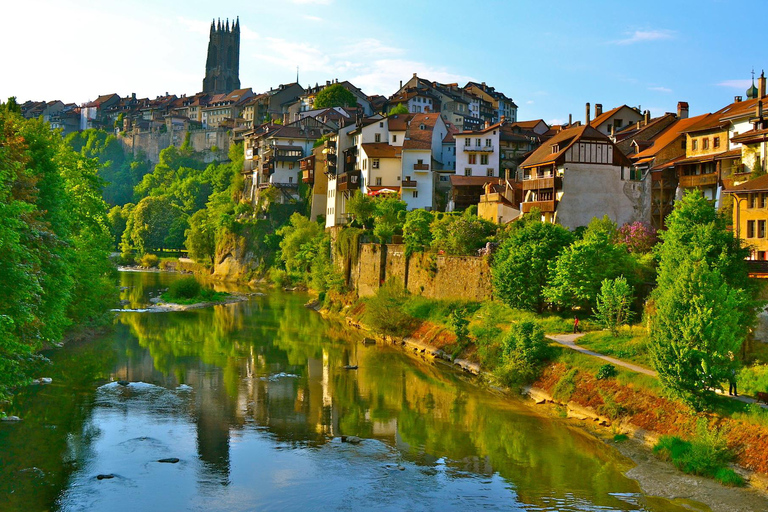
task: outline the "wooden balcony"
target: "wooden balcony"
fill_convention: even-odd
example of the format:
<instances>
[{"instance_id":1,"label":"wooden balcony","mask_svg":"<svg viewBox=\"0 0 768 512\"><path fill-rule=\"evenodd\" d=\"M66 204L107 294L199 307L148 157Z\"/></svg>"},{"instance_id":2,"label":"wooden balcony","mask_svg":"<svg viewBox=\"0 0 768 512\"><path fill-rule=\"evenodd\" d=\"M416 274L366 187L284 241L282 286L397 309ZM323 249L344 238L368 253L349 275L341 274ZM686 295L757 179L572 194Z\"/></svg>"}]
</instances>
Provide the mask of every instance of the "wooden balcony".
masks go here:
<instances>
[{"instance_id":1,"label":"wooden balcony","mask_svg":"<svg viewBox=\"0 0 768 512\"><path fill-rule=\"evenodd\" d=\"M464 146L463 149L464 152L476 152L489 153L494 151L494 146Z\"/></svg>"},{"instance_id":2,"label":"wooden balcony","mask_svg":"<svg viewBox=\"0 0 768 512\"><path fill-rule=\"evenodd\" d=\"M428 164L424 164L417 163L413 165L413 169L416 171L429 171L429 166Z\"/></svg>"},{"instance_id":3,"label":"wooden balcony","mask_svg":"<svg viewBox=\"0 0 768 512\"><path fill-rule=\"evenodd\" d=\"M551 200L547 201L537 201L525 202L521 203L522 213L528 213L533 209L537 208L543 213L554 213L556 208L556 200Z\"/></svg>"},{"instance_id":4,"label":"wooden balcony","mask_svg":"<svg viewBox=\"0 0 768 512\"><path fill-rule=\"evenodd\" d=\"M684 176L680 176L679 181L679 187L684 188L691 188L717 185L718 181L718 177L717 173L709 173L707 174Z\"/></svg>"},{"instance_id":5,"label":"wooden balcony","mask_svg":"<svg viewBox=\"0 0 768 512\"><path fill-rule=\"evenodd\" d=\"M314 182L314 169L305 169L307 170L302 170L302 182L308 184L313 184Z\"/></svg>"},{"instance_id":6,"label":"wooden balcony","mask_svg":"<svg viewBox=\"0 0 768 512\"><path fill-rule=\"evenodd\" d=\"M523 190L530 190L553 189L553 188L557 189L562 188L562 177L546 177L542 178L536 178L524 180L522 183L523 187Z\"/></svg>"},{"instance_id":7,"label":"wooden balcony","mask_svg":"<svg viewBox=\"0 0 768 512\"><path fill-rule=\"evenodd\" d=\"M417 186L417 181L415 180L402 180L401 184L402 188L416 188Z\"/></svg>"},{"instance_id":8,"label":"wooden balcony","mask_svg":"<svg viewBox=\"0 0 768 512\"><path fill-rule=\"evenodd\" d=\"M360 171L352 171L339 174L337 178L337 190L342 191L349 191L358 190L360 187L361 175Z\"/></svg>"}]
</instances>

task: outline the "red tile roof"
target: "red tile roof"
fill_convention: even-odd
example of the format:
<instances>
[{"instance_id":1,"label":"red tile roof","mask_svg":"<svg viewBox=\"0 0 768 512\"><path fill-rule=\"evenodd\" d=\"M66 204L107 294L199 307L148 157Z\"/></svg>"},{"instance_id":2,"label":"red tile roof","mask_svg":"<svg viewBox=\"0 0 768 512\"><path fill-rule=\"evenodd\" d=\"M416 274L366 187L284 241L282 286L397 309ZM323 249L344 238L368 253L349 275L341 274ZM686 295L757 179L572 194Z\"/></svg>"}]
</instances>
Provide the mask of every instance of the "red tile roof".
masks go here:
<instances>
[{"instance_id":1,"label":"red tile roof","mask_svg":"<svg viewBox=\"0 0 768 512\"><path fill-rule=\"evenodd\" d=\"M398 146L392 146L385 142L379 143L363 143L362 147L369 158L397 158L401 157L402 151L403 148Z\"/></svg>"},{"instance_id":2,"label":"red tile roof","mask_svg":"<svg viewBox=\"0 0 768 512\"><path fill-rule=\"evenodd\" d=\"M673 123L663 131L652 141L653 145L633 156L633 158L640 159L647 157L655 156L660 151L676 140L684 132L692 126L700 122L707 114L685 119L681 119Z\"/></svg>"},{"instance_id":3,"label":"red tile roof","mask_svg":"<svg viewBox=\"0 0 768 512\"><path fill-rule=\"evenodd\" d=\"M408 126L403 145L403 149L431 149L432 143L433 132L440 115L436 113L421 113L413 116Z\"/></svg>"},{"instance_id":4,"label":"red tile roof","mask_svg":"<svg viewBox=\"0 0 768 512\"><path fill-rule=\"evenodd\" d=\"M556 162L573 144L582 139L609 141L608 137L601 133L591 126L584 125L562 130L536 149L527 159L520 164L520 167L532 167ZM558 151L553 153L552 148L553 145L558 145Z\"/></svg>"},{"instance_id":5,"label":"red tile roof","mask_svg":"<svg viewBox=\"0 0 768 512\"><path fill-rule=\"evenodd\" d=\"M750 180L746 182L736 186L724 191L730 193L746 192L761 191L768 191L768 175L764 175Z\"/></svg>"}]
</instances>

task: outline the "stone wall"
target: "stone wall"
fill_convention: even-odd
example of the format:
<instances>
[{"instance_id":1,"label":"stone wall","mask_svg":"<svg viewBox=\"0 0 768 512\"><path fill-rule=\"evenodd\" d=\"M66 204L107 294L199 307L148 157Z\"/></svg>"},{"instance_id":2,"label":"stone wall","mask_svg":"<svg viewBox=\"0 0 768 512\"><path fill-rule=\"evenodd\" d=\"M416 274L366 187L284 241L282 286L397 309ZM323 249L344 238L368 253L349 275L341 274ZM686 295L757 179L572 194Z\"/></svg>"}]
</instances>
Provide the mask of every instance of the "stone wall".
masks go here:
<instances>
[{"instance_id":1,"label":"stone wall","mask_svg":"<svg viewBox=\"0 0 768 512\"><path fill-rule=\"evenodd\" d=\"M492 298L492 290L490 266L486 258L471 256L449 256L430 253L415 253L406 259L404 246L394 244L383 246L376 244L361 244L359 257L356 265L351 274L350 284L357 290L359 296L364 297L373 295L384 281L394 279L405 287L410 293L434 299L480 301Z\"/></svg>"},{"instance_id":2,"label":"stone wall","mask_svg":"<svg viewBox=\"0 0 768 512\"><path fill-rule=\"evenodd\" d=\"M123 132L122 136L118 138L126 151L131 151L134 157L141 153L151 162L155 165L159 160L159 155L162 150L172 145L177 147L182 145L187 132L179 132L139 131L135 130L130 132ZM226 130L213 129L211 130L196 130L190 132L190 145L197 152L203 153L205 161L209 163L215 160L227 160L229 147L232 142L231 134ZM218 151L211 151L215 147Z\"/></svg>"}]
</instances>

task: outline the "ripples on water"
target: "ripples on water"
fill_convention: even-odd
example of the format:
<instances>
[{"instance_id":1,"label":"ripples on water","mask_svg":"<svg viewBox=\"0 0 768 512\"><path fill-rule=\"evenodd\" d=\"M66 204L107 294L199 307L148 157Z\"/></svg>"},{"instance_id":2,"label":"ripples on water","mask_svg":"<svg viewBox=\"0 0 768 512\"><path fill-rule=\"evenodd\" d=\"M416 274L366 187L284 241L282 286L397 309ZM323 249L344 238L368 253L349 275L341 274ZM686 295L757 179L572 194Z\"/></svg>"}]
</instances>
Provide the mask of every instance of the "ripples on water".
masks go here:
<instances>
[{"instance_id":1,"label":"ripples on water","mask_svg":"<svg viewBox=\"0 0 768 512\"><path fill-rule=\"evenodd\" d=\"M613 450L556 420L539 418L517 400L501 398L467 383L465 376L415 360L388 346L362 347L356 335L302 307L306 297L274 293L243 303L179 313L158 315L120 312L113 334L53 352L52 385L32 387L19 395L11 412L25 418L20 424L0 424L0 494L7 497L0 510L130 511L373 510L556 510L561 511L680 510L669 503L644 497L634 482L622 476L627 464ZM124 306L139 310L175 277L167 274L122 273ZM360 444L342 442L342 436L360 436ZM347 365L360 366L355 372L343 369Z\"/></svg>"}]
</instances>

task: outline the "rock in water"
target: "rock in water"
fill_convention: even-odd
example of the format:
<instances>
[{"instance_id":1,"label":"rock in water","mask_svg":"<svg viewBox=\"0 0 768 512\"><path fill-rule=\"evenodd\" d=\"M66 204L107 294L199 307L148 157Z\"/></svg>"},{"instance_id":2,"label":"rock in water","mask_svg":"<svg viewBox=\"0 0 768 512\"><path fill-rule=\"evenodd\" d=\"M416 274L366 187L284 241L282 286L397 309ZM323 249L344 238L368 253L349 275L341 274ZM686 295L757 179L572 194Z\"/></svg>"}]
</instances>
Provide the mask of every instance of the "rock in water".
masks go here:
<instances>
[{"instance_id":1,"label":"rock in water","mask_svg":"<svg viewBox=\"0 0 768 512\"><path fill-rule=\"evenodd\" d=\"M173 458L169 458L159 459L158 462L161 463L167 463L174 464L179 462L180 460L181 459L171 457Z\"/></svg>"},{"instance_id":2,"label":"rock in water","mask_svg":"<svg viewBox=\"0 0 768 512\"><path fill-rule=\"evenodd\" d=\"M112 474L100 474L95 477L99 480L110 479L114 478L116 476Z\"/></svg>"},{"instance_id":3,"label":"rock in water","mask_svg":"<svg viewBox=\"0 0 768 512\"><path fill-rule=\"evenodd\" d=\"M51 384L52 382L52 378L51 378L44 377L40 379L40 382L43 384Z\"/></svg>"},{"instance_id":4,"label":"rock in water","mask_svg":"<svg viewBox=\"0 0 768 512\"><path fill-rule=\"evenodd\" d=\"M362 439L356 436L341 436L342 443L343 442L344 442L352 444L360 444L362 441Z\"/></svg>"},{"instance_id":5,"label":"rock in water","mask_svg":"<svg viewBox=\"0 0 768 512\"><path fill-rule=\"evenodd\" d=\"M21 420L20 417L16 416L9 416L2 418L2 421L13 422L17 422Z\"/></svg>"},{"instance_id":6,"label":"rock in water","mask_svg":"<svg viewBox=\"0 0 768 512\"><path fill-rule=\"evenodd\" d=\"M118 385L123 386L127 386L131 383L128 381L124 380L121 380L117 381Z\"/></svg>"}]
</instances>

